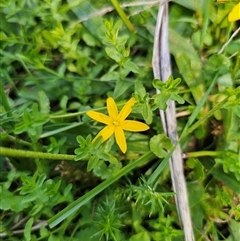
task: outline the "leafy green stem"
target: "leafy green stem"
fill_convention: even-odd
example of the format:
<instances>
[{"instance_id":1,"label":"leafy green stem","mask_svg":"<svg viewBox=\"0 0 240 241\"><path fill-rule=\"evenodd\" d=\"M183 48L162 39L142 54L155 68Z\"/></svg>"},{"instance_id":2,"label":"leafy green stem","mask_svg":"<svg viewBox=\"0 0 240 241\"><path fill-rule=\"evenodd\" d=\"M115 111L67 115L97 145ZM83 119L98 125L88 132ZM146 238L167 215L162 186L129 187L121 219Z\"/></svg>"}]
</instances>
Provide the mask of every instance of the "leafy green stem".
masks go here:
<instances>
[{"instance_id":1,"label":"leafy green stem","mask_svg":"<svg viewBox=\"0 0 240 241\"><path fill-rule=\"evenodd\" d=\"M32 151L22 150L13 149L4 147L0 147L0 154L3 156L17 157L34 158L44 159L59 160L67 160L74 161L75 155L60 154L56 154L39 152Z\"/></svg>"}]
</instances>

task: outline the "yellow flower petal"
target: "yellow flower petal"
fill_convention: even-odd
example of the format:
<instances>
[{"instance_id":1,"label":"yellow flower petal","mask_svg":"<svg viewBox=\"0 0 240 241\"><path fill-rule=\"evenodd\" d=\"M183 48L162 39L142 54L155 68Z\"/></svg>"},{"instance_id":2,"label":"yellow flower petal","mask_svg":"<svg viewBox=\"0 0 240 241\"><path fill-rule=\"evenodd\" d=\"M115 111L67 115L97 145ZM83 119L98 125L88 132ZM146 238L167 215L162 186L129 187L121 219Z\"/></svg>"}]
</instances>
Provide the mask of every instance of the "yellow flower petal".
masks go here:
<instances>
[{"instance_id":1,"label":"yellow flower petal","mask_svg":"<svg viewBox=\"0 0 240 241\"><path fill-rule=\"evenodd\" d=\"M110 117L104 114L94 111L87 111L86 114L91 118L97 121L108 125L109 124L111 124L112 120Z\"/></svg>"},{"instance_id":2,"label":"yellow flower petal","mask_svg":"<svg viewBox=\"0 0 240 241\"><path fill-rule=\"evenodd\" d=\"M116 104L113 98L109 97L107 100L107 107L109 115L109 116L113 118L113 120L116 120L117 119L118 111Z\"/></svg>"},{"instance_id":3,"label":"yellow flower petal","mask_svg":"<svg viewBox=\"0 0 240 241\"><path fill-rule=\"evenodd\" d=\"M141 131L145 131L149 129L149 126L143 123L136 121L129 120L125 120L121 125L123 129L123 130L135 132Z\"/></svg>"},{"instance_id":4,"label":"yellow flower petal","mask_svg":"<svg viewBox=\"0 0 240 241\"><path fill-rule=\"evenodd\" d=\"M239 20L240 20L240 1L239 3L235 5L231 11L228 16L228 20L229 22L233 22Z\"/></svg>"},{"instance_id":5,"label":"yellow flower petal","mask_svg":"<svg viewBox=\"0 0 240 241\"><path fill-rule=\"evenodd\" d=\"M125 153L127 149L127 146L125 136L123 130L120 126L119 126L115 128L115 135L116 141L119 147L123 153Z\"/></svg>"},{"instance_id":6,"label":"yellow flower petal","mask_svg":"<svg viewBox=\"0 0 240 241\"><path fill-rule=\"evenodd\" d=\"M102 136L102 142L103 142L110 138L114 132L114 128L115 130L114 126L107 126L103 128L97 135L93 140L93 142L100 136Z\"/></svg>"},{"instance_id":7,"label":"yellow flower petal","mask_svg":"<svg viewBox=\"0 0 240 241\"><path fill-rule=\"evenodd\" d=\"M132 107L135 103L136 102L134 98L132 97L124 106L120 112L117 118L119 122L121 122L125 120L131 112L132 111Z\"/></svg>"}]
</instances>

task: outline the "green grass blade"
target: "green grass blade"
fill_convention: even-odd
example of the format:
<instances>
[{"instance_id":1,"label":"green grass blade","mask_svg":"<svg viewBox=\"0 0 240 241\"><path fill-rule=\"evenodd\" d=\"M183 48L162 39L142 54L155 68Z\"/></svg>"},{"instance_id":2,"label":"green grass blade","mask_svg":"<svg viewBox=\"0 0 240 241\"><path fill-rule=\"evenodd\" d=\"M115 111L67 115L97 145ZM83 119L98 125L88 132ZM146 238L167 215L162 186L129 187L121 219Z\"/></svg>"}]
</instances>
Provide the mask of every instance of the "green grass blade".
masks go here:
<instances>
[{"instance_id":1,"label":"green grass blade","mask_svg":"<svg viewBox=\"0 0 240 241\"><path fill-rule=\"evenodd\" d=\"M78 123L73 123L69 125L65 126L61 128L58 128L55 130L43 133L40 137L41 138L45 138L49 136L52 136L59 133L65 132L65 131L79 126L85 124L82 122Z\"/></svg>"},{"instance_id":2,"label":"green grass blade","mask_svg":"<svg viewBox=\"0 0 240 241\"><path fill-rule=\"evenodd\" d=\"M205 90L204 80L202 74L202 63L200 58L198 54L191 43L185 38L183 37L173 29L169 28L169 41L170 51L174 56L177 65L180 72L184 79L184 80L190 89L196 103L198 103L201 99L204 94Z\"/></svg>"},{"instance_id":3,"label":"green grass blade","mask_svg":"<svg viewBox=\"0 0 240 241\"><path fill-rule=\"evenodd\" d=\"M107 188L112 184L118 180L120 178L138 166L154 158L155 156L152 152L148 152L133 162L124 167L118 171L109 178L104 181L100 184L72 203L64 209L54 216L48 221L50 228L53 228L76 211L83 205L86 203L98 194Z\"/></svg>"},{"instance_id":4,"label":"green grass blade","mask_svg":"<svg viewBox=\"0 0 240 241\"><path fill-rule=\"evenodd\" d=\"M131 32L135 33L136 31L132 24L127 17L125 13L122 9L117 0L111 0L112 3L115 9L118 13L120 17L126 26Z\"/></svg>"},{"instance_id":5,"label":"green grass blade","mask_svg":"<svg viewBox=\"0 0 240 241\"><path fill-rule=\"evenodd\" d=\"M0 87L0 100L2 103L8 116L10 117L12 116L11 109L11 108L8 102L6 94L3 88L3 84L1 82Z\"/></svg>"},{"instance_id":6,"label":"green grass blade","mask_svg":"<svg viewBox=\"0 0 240 241\"><path fill-rule=\"evenodd\" d=\"M217 74L216 74L212 82L207 90L203 96L194 110L188 120L188 121L183 130L180 137L180 141L182 140L183 136L185 136L187 132L189 132L188 130L193 122L194 122L196 118L200 112L205 103L206 102L209 95L214 85L215 85L219 75ZM202 123L203 123L202 119L201 121L200 119L199 121L194 124L201 122Z\"/></svg>"}]
</instances>

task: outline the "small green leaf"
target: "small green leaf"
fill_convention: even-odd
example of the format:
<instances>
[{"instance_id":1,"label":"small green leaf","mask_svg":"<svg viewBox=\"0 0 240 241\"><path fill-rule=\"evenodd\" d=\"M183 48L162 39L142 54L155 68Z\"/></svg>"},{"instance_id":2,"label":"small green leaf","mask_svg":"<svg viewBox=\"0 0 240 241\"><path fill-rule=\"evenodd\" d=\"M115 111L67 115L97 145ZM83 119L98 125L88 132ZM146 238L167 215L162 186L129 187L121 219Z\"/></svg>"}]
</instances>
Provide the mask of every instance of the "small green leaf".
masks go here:
<instances>
[{"instance_id":1,"label":"small green leaf","mask_svg":"<svg viewBox=\"0 0 240 241\"><path fill-rule=\"evenodd\" d=\"M149 104L148 103L144 103L143 105L143 109L142 114L144 119L147 124L151 124L153 119L153 116L151 108Z\"/></svg>"},{"instance_id":2,"label":"small green leaf","mask_svg":"<svg viewBox=\"0 0 240 241\"><path fill-rule=\"evenodd\" d=\"M215 72L219 72L220 77L221 76L229 73L229 68L230 70L231 63L228 57L222 54L215 54L211 56L210 56L206 62L205 64L204 75L205 73L205 78L209 79L213 78L211 77L217 73Z\"/></svg>"},{"instance_id":3,"label":"small green leaf","mask_svg":"<svg viewBox=\"0 0 240 241\"><path fill-rule=\"evenodd\" d=\"M68 101L68 98L69 100L68 96L64 95L64 97L63 95L60 101L60 105L61 109L66 110Z\"/></svg>"},{"instance_id":4,"label":"small green leaf","mask_svg":"<svg viewBox=\"0 0 240 241\"><path fill-rule=\"evenodd\" d=\"M123 65L123 69L124 68L134 73L139 73L139 69L137 65L135 63L128 59Z\"/></svg>"},{"instance_id":5,"label":"small green leaf","mask_svg":"<svg viewBox=\"0 0 240 241\"><path fill-rule=\"evenodd\" d=\"M92 141L92 137L90 133L87 137L85 142L88 147L90 145Z\"/></svg>"},{"instance_id":6,"label":"small green leaf","mask_svg":"<svg viewBox=\"0 0 240 241\"><path fill-rule=\"evenodd\" d=\"M157 79L154 79L152 83L153 87L157 89L161 90L164 85L164 84L161 80Z\"/></svg>"},{"instance_id":7,"label":"small green leaf","mask_svg":"<svg viewBox=\"0 0 240 241\"><path fill-rule=\"evenodd\" d=\"M42 210L44 206L43 204L38 204L34 206L30 212L29 215L34 216L42 211Z\"/></svg>"},{"instance_id":8,"label":"small green leaf","mask_svg":"<svg viewBox=\"0 0 240 241\"><path fill-rule=\"evenodd\" d=\"M11 192L5 189L4 187L0 186L0 209L3 210L9 210L11 206L11 202L8 201L11 200L14 198L14 194Z\"/></svg>"},{"instance_id":9,"label":"small green leaf","mask_svg":"<svg viewBox=\"0 0 240 241\"><path fill-rule=\"evenodd\" d=\"M119 80L116 85L115 90L114 88L113 98L116 99L124 93L125 93L127 89L131 86L132 86L132 83L127 81Z\"/></svg>"},{"instance_id":10,"label":"small green leaf","mask_svg":"<svg viewBox=\"0 0 240 241\"><path fill-rule=\"evenodd\" d=\"M82 160L88 159L86 158L90 155L89 150L84 150L80 148L79 148L75 150L75 154L78 156L75 157L75 161Z\"/></svg>"},{"instance_id":11,"label":"small green leaf","mask_svg":"<svg viewBox=\"0 0 240 241\"><path fill-rule=\"evenodd\" d=\"M87 32L85 32L82 37L83 37L84 42L85 41L87 45L93 47L97 45L98 43L99 42L95 40L97 39L92 36L94 35L92 35Z\"/></svg>"},{"instance_id":12,"label":"small green leaf","mask_svg":"<svg viewBox=\"0 0 240 241\"><path fill-rule=\"evenodd\" d=\"M173 87L177 87L181 82L181 78L179 78L173 79L172 76L170 76L167 82L169 81L170 82L171 77L172 79L172 83Z\"/></svg>"},{"instance_id":13,"label":"small green leaf","mask_svg":"<svg viewBox=\"0 0 240 241\"><path fill-rule=\"evenodd\" d=\"M25 225L24 232L24 237L26 241L30 241L31 239L31 231L34 220L32 216L27 222Z\"/></svg>"},{"instance_id":14,"label":"small green leaf","mask_svg":"<svg viewBox=\"0 0 240 241\"><path fill-rule=\"evenodd\" d=\"M123 59L123 57L120 53L116 51L116 49L112 47L110 48L111 47L106 47L105 50L108 56L112 59L118 63Z\"/></svg>"},{"instance_id":15,"label":"small green leaf","mask_svg":"<svg viewBox=\"0 0 240 241\"><path fill-rule=\"evenodd\" d=\"M239 238L240 222L233 219L231 219L229 220L229 224L230 234L232 234L228 236L230 237L225 240L227 241L232 241L230 240L234 241L239 239ZM232 240L231 238L232 236Z\"/></svg>"},{"instance_id":16,"label":"small green leaf","mask_svg":"<svg viewBox=\"0 0 240 241\"><path fill-rule=\"evenodd\" d=\"M145 231L146 232L140 232L132 236L131 237L129 240L130 241L151 241L151 237L149 233Z\"/></svg>"},{"instance_id":17,"label":"small green leaf","mask_svg":"<svg viewBox=\"0 0 240 241\"><path fill-rule=\"evenodd\" d=\"M167 106L167 103L166 105L168 98L169 100L170 95L166 93L160 93L155 95L154 94L153 98L156 106L162 110L166 110Z\"/></svg>"},{"instance_id":18,"label":"small green leaf","mask_svg":"<svg viewBox=\"0 0 240 241\"><path fill-rule=\"evenodd\" d=\"M114 165L118 164L118 159L112 155L110 153L109 156L109 162Z\"/></svg>"},{"instance_id":19,"label":"small green leaf","mask_svg":"<svg viewBox=\"0 0 240 241\"><path fill-rule=\"evenodd\" d=\"M33 115L35 119L38 119L40 117L39 108L37 107L39 107L38 103L35 103L35 101L32 105L32 113L31 114Z\"/></svg>"},{"instance_id":20,"label":"small green leaf","mask_svg":"<svg viewBox=\"0 0 240 241\"><path fill-rule=\"evenodd\" d=\"M204 167L200 161L198 159L194 158L189 158L186 163L189 168L194 169L194 174L196 175L196 179L203 180L205 178Z\"/></svg>"},{"instance_id":21,"label":"small green leaf","mask_svg":"<svg viewBox=\"0 0 240 241\"><path fill-rule=\"evenodd\" d=\"M40 229L40 234L41 238L48 237L50 232L49 231L46 227L42 226Z\"/></svg>"},{"instance_id":22,"label":"small green leaf","mask_svg":"<svg viewBox=\"0 0 240 241\"><path fill-rule=\"evenodd\" d=\"M155 136L151 138L150 143L150 148L153 153L160 158L164 158L167 154L168 152L172 147L173 146L171 141L168 137L163 134L158 134L160 135L155 135Z\"/></svg>"},{"instance_id":23,"label":"small green leaf","mask_svg":"<svg viewBox=\"0 0 240 241\"><path fill-rule=\"evenodd\" d=\"M145 97L146 93L145 87L143 85L141 81L137 80L136 82L135 80L135 93L138 94L141 98L142 99Z\"/></svg>"},{"instance_id":24,"label":"small green leaf","mask_svg":"<svg viewBox=\"0 0 240 241\"><path fill-rule=\"evenodd\" d=\"M66 135L65 137L64 135L63 137L59 139L58 144L59 146L63 146L67 139Z\"/></svg>"},{"instance_id":25,"label":"small green leaf","mask_svg":"<svg viewBox=\"0 0 240 241\"><path fill-rule=\"evenodd\" d=\"M30 117L29 110L28 109L24 109L23 120L27 125L31 123L31 118Z\"/></svg>"},{"instance_id":26,"label":"small green leaf","mask_svg":"<svg viewBox=\"0 0 240 241\"><path fill-rule=\"evenodd\" d=\"M52 191L56 193L58 192L61 185L62 180L61 182L61 180L57 181L58 182L54 184L53 181L53 180L49 180L45 183L48 183L48 181L50 181L49 184L49 187L51 182L52 187L53 185Z\"/></svg>"},{"instance_id":27,"label":"small green leaf","mask_svg":"<svg viewBox=\"0 0 240 241\"><path fill-rule=\"evenodd\" d=\"M119 80L120 78L120 76L119 71L110 71L108 72L101 77L101 80L104 81L110 81Z\"/></svg>"},{"instance_id":28,"label":"small green leaf","mask_svg":"<svg viewBox=\"0 0 240 241\"><path fill-rule=\"evenodd\" d=\"M21 203L23 204L35 201L36 199L37 201L38 195L41 193L33 192L28 195L24 196Z\"/></svg>"},{"instance_id":29,"label":"small green leaf","mask_svg":"<svg viewBox=\"0 0 240 241\"><path fill-rule=\"evenodd\" d=\"M36 129L30 126L29 126L28 130L28 134L31 136L35 136L37 134Z\"/></svg>"},{"instance_id":30,"label":"small green leaf","mask_svg":"<svg viewBox=\"0 0 240 241\"><path fill-rule=\"evenodd\" d=\"M98 154L99 159L101 159L107 161L110 159L108 154L103 152L104 151L99 151Z\"/></svg>"},{"instance_id":31,"label":"small green leaf","mask_svg":"<svg viewBox=\"0 0 240 241\"><path fill-rule=\"evenodd\" d=\"M44 173L40 175L36 183L37 188L38 187L41 187L46 179L46 174Z\"/></svg>"},{"instance_id":32,"label":"small green leaf","mask_svg":"<svg viewBox=\"0 0 240 241\"><path fill-rule=\"evenodd\" d=\"M71 183L70 184L69 183L65 189L64 188L63 196L66 197L67 197L71 190L73 186Z\"/></svg>"},{"instance_id":33,"label":"small green leaf","mask_svg":"<svg viewBox=\"0 0 240 241\"><path fill-rule=\"evenodd\" d=\"M176 101L180 104L184 104L184 102L185 102L183 98L178 95L174 93L172 93L170 99Z\"/></svg>"},{"instance_id":34,"label":"small green leaf","mask_svg":"<svg viewBox=\"0 0 240 241\"><path fill-rule=\"evenodd\" d=\"M20 134L26 130L28 125L26 124L28 123L23 122L19 122L21 123L17 123L15 126L14 131L15 134Z\"/></svg>"},{"instance_id":35,"label":"small green leaf","mask_svg":"<svg viewBox=\"0 0 240 241\"><path fill-rule=\"evenodd\" d=\"M55 234L51 234L48 240L49 241L59 241L59 237L54 235Z\"/></svg>"},{"instance_id":36,"label":"small green leaf","mask_svg":"<svg viewBox=\"0 0 240 241\"><path fill-rule=\"evenodd\" d=\"M41 114L49 114L50 112L50 102L48 97L44 91L39 91L38 96L39 94L39 102L40 110Z\"/></svg>"},{"instance_id":37,"label":"small green leaf","mask_svg":"<svg viewBox=\"0 0 240 241\"><path fill-rule=\"evenodd\" d=\"M97 155L92 155L94 156L91 156L88 162L87 171L90 171L101 164L101 162L99 162L99 159Z\"/></svg>"},{"instance_id":38,"label":"small green leaf","mask_svg":"<svg viewBox=\"0 0 240 241\"><path fill-rule=\"evenodd\" d=\"M76 138L78 143L79 143L81 147L84 147L86 142L85 143L85 139L81 136L77 136L77 138Z\"/></svg>"},{"instance_id":39,"label":"small green leaf","mask_svg":"<svg viewBox=\"0 0 240 241\"><path fill-rule=\"evenodd\" d=\"M99 136L92 144L92 148L96 150L99 148L102 142L102 136ZM90 146L90 143L89 144Z\"/></svg>"}]
</instances>

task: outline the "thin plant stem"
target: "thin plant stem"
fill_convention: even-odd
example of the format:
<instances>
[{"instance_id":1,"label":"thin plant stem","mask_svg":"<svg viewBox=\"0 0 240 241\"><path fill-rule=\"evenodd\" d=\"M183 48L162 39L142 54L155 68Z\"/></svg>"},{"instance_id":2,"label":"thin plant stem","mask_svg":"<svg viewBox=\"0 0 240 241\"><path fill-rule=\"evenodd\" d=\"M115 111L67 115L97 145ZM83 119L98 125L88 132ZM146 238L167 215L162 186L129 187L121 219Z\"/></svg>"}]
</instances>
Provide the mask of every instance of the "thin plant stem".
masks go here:
<instances>
[{"instance_id":1,"label":"thin plant stem","mask_svg":"<svg viewBox=\"0 0 240 241\"><path fill-rule=\"evenodd\" d=\"M50 118L52 119L67 118L75 117L81 115L85 114L88 110L84 110L86 111L82 111L73 113L69 113L58 115L51 115ZM98 108L90 109L94 111L100 111L108 109L105 107L100 107ZM125 106L123 105L127 102L125 100L124 102L118 103L117 104L118 108L119 107Z\"/></svg>"},{"instance_id":2,"label":"thin plant stem","mask_svg":"<svg viewBox=\"0 0 240 241\"><path fill-rule=\"evenodd\" d=\"M0 135L4 136L5 137L0 140L4 140L3 139L11 142L14 143L21 145L27 146L30 147L32 146L32 143L22 140L10 135L4 131L0 131Z\"/></svg>"},{"instance_id":3,"label":"thin plant stem","mask_svg":"<svg viewBox=\"0 0 240 241\"><path fill-rule=\"evenodd\" d=\"M238 158L238 154L234 153L235 152L223 151L200 151L196 152L193 152L185 153L183 157L183 158L187 159L186 158L202 157L204 156L215 157L222 157L228 155L228 154L232 156L237 159Z\"/></svg>"},{"instance_id":4,"label":"thin plant stem","mask_svg":"<svg viewBox=\"0 0 240 241\"><path fill-rule=\"evenodd\" d=\"M47 153L31 151L24 150L20 150L3 147L0 147L0 155L4 156L15 157L34 158L54 160L65 160L74 161L75 159L75 155L59 154Z\"/></svg>"},{"instance_id":5,"label":"thin plant stem","mask_svg":"<svg viewBox=\"0 0 240 241\"><path fill-rule=\"evenodd\" d=\"M221 151L200 151L196 152L192 152L186 153L184 154L184 158L191 158L198 157L209 156L213 157L222 156L223 152Z\"/></svg>"},{"instance_id":6,"label":"thin plant stem","mask_svg":"<svg viewBox=\"0 0 240 241\"><path fill-rule=\"evenodd\" d=\"M227 46L232 40L240 31L240 26L231 36L229 40L225 43L219 51L218 54L220 54L224 51Z\"/></svg>"}]
</instances>

